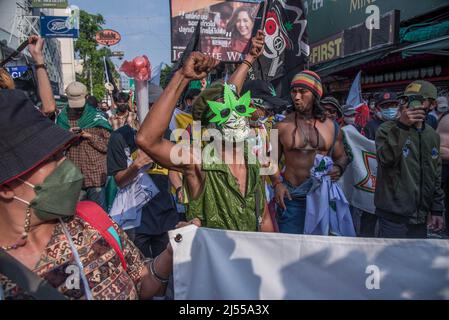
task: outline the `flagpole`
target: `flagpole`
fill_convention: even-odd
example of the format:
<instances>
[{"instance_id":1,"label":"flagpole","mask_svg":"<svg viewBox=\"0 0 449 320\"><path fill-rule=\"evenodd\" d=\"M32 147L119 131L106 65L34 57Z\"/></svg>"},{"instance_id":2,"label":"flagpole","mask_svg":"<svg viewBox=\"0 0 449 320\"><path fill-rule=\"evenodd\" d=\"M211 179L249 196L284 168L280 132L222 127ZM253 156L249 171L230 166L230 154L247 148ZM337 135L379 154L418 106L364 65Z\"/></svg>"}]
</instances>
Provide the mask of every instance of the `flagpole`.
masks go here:
<instances>
[{"instance_id":1,"label":"flagpole","mask_svg":"<svg viewBox=\"0 0 449 320\"><path fill-rule=\"evenodd\" d=\"M267 3L269 0L264 0L264 7L263 11L262 24L262 28L260 29L264 30L265 23L265 19L267 8L267 6L268 8Z\"/></svg>"},{"instance_id":2,"label":"flagpole","mask_svg":"<svg viewBox=\"0 0 449 320\"><path fill-rule=\"evenodd\" d=\"M268 1L270 0L264 0L263 14L262 19L262 24L260 29L263 31L265 26L265 19L267 11L268 5ZM265 81L265 78L262 66L259 59L261 57L258 57L257 60L256 60L259 66L260 74L263 81Z\"/></svg>"}]
</instances>

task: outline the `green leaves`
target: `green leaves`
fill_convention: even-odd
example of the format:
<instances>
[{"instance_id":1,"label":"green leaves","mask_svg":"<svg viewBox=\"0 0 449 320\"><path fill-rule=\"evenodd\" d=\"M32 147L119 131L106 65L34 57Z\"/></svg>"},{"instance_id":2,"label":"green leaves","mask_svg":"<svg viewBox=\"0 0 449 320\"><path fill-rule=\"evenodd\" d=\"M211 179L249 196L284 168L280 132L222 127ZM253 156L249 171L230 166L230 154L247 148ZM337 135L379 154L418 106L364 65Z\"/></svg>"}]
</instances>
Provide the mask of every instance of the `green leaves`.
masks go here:
<instances>
[{"instance_id":1,"label":"green leaves","mask_svg":"<svg viewBox=\"0 0 449 320\"><path fill-rule=\"evenodd\" d=\"M251 99L251 95L249 91L245 93L242 97L238 98L234 93L229 85L225 83L224 88L224 103L219 102L215 101L207 101L208 105L215 116L209 121L221 125L227 121L231 115L232 111L236 112L239 116L250 117L251 115L256 109L250 107Z\"/></svg>"},{"instance_id":2,"label":"green leaves","mask_svg":"<svg viewBox=\"0 0 449 320\"><path fill-rule=\"evenodd\" d=\"M105 80L105 75L103 57L108 57L111 53L111 49L102 46L101 50L95 40L95 36L96 32L102 29L102 26L105 22L104 18L99 14L95 15L90 14L84 10L80 10L80 36L75 42L75 53L77 57L83 60L83 72L76 75L77 80L85 84L90 90L90 73L92 76L92 90L94 94L98 99L102 99L105 95L106 90L104 86ZM120 77L113 67L114 78L118 79Z\"/></svg>"}]
</instances>

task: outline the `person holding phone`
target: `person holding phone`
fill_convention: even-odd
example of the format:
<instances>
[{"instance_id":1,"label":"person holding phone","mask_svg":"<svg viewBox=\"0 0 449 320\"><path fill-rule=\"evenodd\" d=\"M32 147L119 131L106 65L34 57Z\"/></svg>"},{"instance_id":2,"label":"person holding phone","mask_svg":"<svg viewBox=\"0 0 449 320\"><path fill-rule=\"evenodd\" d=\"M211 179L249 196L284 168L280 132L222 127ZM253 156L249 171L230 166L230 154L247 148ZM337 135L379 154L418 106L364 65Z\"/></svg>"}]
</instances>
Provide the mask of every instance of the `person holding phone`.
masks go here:
<instances>
[{"instance_id":1,"label":"person holding phone","mask_svg":"<svg viewBox=\"0 0 449 320\"><path fill-rule=\"evenodd\" d=\"M376 146L378 166L375 198L376 214L379 218L379 231L380 237L389 238L427 238L428 228L436 233L444 228L443 213L445 208L444 203L444 193L441 186L441 171L440 138L433 128L425 123L426 116L435 103L437 96L437 88L428 81L417 80L408 85L399 100L401 111L400 117L395 121L387 121L380 126L376 134Z\"/></svg>"},{"instance_id":2,"label":"person holding phone","mask_svg":"<svg viewBox=\"0 0 449 320\"><path fill-rule=\"evenodd\" d=\"M58 126L70 131L78 136L78 140L71 145L67 152L67 156L81 171L85 177L80 200L88 200L93 201L105 208L105 187L107 176L107 167L106 162L107 146L112 128L102 111L97 110L97 106L91 105L87 99L88 93L87 88L84 84L75 81L69 84L66 89L66 94L68 98L68 106L63 109L59 115L56 122Z\"/></svg>"}]
</instances>

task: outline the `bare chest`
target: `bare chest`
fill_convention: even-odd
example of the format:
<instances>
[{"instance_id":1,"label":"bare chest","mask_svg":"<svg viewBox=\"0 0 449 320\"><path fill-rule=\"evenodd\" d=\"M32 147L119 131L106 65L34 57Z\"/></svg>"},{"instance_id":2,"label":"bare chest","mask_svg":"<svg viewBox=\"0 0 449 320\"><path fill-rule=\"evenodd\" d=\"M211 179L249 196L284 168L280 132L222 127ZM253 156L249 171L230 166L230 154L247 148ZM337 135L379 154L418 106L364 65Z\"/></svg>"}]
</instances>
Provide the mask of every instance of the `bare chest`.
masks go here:
<instances>
[{"instance_id":1,"label":"bare chest","mask_svg":"<svg viewBox=\"0 0 449 320\"><path fill-rule=\"evenodd\" d=\"M288 153L291 152L297 152L301 153L306 152L317 152L323 154L327 153L332 147L334 140L334 131L335 131L333 123L329 121L321 122L317 120L309 121L299 120L286 124L280 134L280 139L284 152Z\"/></svg>"}]
</instances>

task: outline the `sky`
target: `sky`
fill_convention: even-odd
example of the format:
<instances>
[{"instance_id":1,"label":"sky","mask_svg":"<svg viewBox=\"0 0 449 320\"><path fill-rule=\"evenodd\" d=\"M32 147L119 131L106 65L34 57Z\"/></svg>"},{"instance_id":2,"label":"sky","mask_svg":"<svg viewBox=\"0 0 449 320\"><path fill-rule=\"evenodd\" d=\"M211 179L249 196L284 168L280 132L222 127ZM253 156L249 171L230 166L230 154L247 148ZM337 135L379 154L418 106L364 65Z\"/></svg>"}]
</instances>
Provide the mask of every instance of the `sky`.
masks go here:
<instances>
[{"instance_id":1,"label":"sky","mask_svg":"<svg viewBox=\"0 0 449 320\"><path fill-rule=\"evenodd\" d=\"M117 45L109 47L113 51L124 51L125 55L124 59L131 60L135 57L143 54L147 55L152 66L157 66L162 62L167 63L171 63L170 47L170 15L169 0L69 0L69 5L75 5L91 14L95 14L99 13L104 17L105 21L104 29L112 29L118 31L121 35L122 39ZM112 58L115 65L119 67L124 60L121 61L117 58Z\"/></svg>"}]
</instances>

